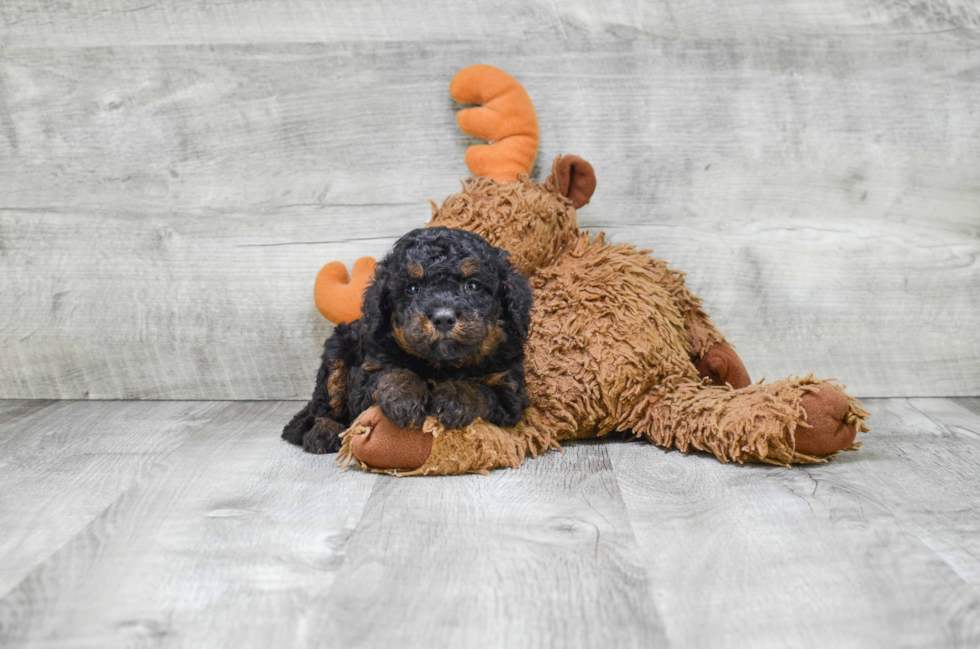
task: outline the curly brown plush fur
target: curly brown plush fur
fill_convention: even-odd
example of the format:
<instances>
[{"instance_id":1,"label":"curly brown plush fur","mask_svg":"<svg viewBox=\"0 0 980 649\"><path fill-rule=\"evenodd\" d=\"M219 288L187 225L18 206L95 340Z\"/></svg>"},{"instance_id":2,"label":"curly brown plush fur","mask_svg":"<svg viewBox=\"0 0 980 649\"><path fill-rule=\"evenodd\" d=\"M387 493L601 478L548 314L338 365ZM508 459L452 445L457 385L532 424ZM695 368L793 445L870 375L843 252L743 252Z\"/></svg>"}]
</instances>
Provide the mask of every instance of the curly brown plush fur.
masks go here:
<instances>
[{"instance_id":1,"label":"curly brown plush fur","mask_svg":"<svg viewBox=\"0 0 980 649\"><path fill-rule=\"evenodd\" d=\"M446 428L463 428L478 418L501 427L515 426L529 402L525 391L524 346L530 322L532 295L527 280L512 267L505 251L493 247L478 235L459 229L433 228L414 230L397 241L393 249L376 267L374 278L365 293L362 318L339 326L327 341L312 400L284 427L283 438L315 454L339 450L341 433L359 415L375 403L390 421L401 427L418 426L431 414Z\"/></svg>"},{"instance_id":2,"label":"curly brown plush fur","mask_svg":"<svg viewBox=\"0 0 980 649\"><path fill-rule=\"evenodd\" d=\"M510 252L512 261L528 276L535 296L526 348L527 389L531 404L520 423L509 429L478 420L461 431L446 430L436 419L426 419L422 430L431 435L431 449L422 465L398 467L409 474L451 474L519 466L526 457L557 446L561 440L603 436L615 432L637 435L670 449L709 451L723 461L758 461L781 464L823 461L821 457L852 445L867 413L839 388L826 381L792 378L765 385L752 385L739 359L684 283L684 275L629 244L610 244L577 229L576 209L589 201L596 179L588 163L574 155L556 158L550 177L540 184L521 174L514 183L501 184L481 177L463 182L463 190L433 208L432 225L468 229ZM393 453L379 455L375 449L392 447L390 435L363 421L355 421L345 437L340 459L374 470L391 471Z\"/></svg>"}]
</instances>

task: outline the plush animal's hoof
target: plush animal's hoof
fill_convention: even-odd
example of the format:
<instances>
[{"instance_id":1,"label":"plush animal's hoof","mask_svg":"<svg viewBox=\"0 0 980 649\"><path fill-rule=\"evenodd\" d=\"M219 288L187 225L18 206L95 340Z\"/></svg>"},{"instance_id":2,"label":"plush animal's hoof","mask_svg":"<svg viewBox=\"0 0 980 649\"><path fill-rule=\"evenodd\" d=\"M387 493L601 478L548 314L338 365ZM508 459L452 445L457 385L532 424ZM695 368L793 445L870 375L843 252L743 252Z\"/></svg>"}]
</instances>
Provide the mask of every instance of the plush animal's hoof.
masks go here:
<instances>
[{"instance_id":1,"label":"plush animal's hoof","mask_svg":"<svg viewBox=\"0 0 980 649\"><path fill-rule=\"evenodd\" d=\"M384 469L412 470L421 467L427 460L432 451L433 439L432 434L424 432L421 428L400 428L384 417L377 406L373 406L359 417L360 423L371 428L370 433L355 436L350 444L354 457L359 461L373 468Z\"/></svg>"},{"instance_id":2,"label":"plush animal's hoof","mask_svg":"<svg viewBox=\"0 0 980 649\"><path fill-rule=\"evenodd\" d=\"M845 449L852 445L857 434L857 423L847 423L846 417L850 407L849 401L842 391L831 385L820 385L816 391L805 394L801 400L801 404L806 413L806 420L810 427L798 427L795 432L796 452L812 456L821 456Z\"/></svg>"},{"instance_id":3,"label":"plush animal's hoof","mask_svg":"<svg viewBox=\"0 0 980 649\"><path fill-rule=\"evenodd\" d=\"M749 375L737 353L729 345L722 343L716 343L699 359L693 359L696 368L702 378L709 378L714 385L722 386L729 383L733 388L739 389L752 384Z\"/></svg>"}]
</instances>

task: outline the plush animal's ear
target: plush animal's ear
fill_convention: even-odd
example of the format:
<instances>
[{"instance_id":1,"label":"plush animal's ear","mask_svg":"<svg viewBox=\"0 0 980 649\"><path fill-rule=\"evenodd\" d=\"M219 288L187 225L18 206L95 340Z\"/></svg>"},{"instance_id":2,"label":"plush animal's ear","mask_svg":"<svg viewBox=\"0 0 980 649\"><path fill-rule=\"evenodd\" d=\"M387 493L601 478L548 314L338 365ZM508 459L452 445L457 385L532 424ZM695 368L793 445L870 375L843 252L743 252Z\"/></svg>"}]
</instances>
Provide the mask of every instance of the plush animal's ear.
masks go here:
<instances>
[{"instance_id":1,"label":"plush animal's ear","mask_svg":"<svg viewBox=\"0 0 980 649\"><path fill-rule=\"evenodd\" d=\"M582 158L574 155L565 155L558 158L554 164L552 171L556 186L559 192L570 199L573 206L577 209L587 204L590 200L596 188L596 177L592 165Z\"/></svg>"},{"instance_id":2,"label":"plush animal's ear","mask_svg":"<svg viewBox=\"0 0 980 649\"><path fill-rule=\"evenodd\" d=\"M380 333L388 328L391 316L391 310L388 285L389 275L387 259L384 259L376 265L374 275L371 281L364 290L362 310L362 319L367 326L367 330L373 333Z\"/></svg>"},{"instance_id":3,"label":"plush animal's ear","mask_svg":"<svg viewBox=\"0 0 980 649\"><path fill-rule=\"evenodd\" d=\"M504 317L507 323L508 335L524 341L528 334L531 318L531 308L533 304L533 294L527 278L516 270L509 261L509 255L506 251L500 250L498 261L500 280L501 301L504 311Z\"/></svg>"}]
</instances>

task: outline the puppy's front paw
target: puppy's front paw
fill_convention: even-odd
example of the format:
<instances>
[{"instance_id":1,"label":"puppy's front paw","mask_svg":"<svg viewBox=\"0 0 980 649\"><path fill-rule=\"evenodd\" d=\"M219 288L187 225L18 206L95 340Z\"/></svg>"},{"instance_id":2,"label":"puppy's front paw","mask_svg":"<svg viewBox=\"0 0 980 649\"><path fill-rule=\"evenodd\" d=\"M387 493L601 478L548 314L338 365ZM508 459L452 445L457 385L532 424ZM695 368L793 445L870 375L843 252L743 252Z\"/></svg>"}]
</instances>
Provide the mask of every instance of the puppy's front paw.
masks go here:
<instances>
[{"instance_id":1,"label":"puppy's front paw","mask_svg":"<svg viewBox=\"0 0 980 649\"><path fill-rule=\"evenodd\" d=\"M442 409L438 416L439 421L443 427L450 429L455 429L464 428L470 424L481 415L476 410L460 404L446 404Z\"/></svg>"},{"instance_id":2,"label":"puppy's front paw","mask_svg":"<svg viewBox=\"0 0 980 649\"><path fill-rule=\"evenodd\" d=\"M421 426L426 416L426 401L407 395L380 395L378 401L381 412L394 424L402 428L413 428Z\"/></svg>"},{"instance_id":3,"label":"puppy's front paw","mask_svg":"<svg viewBox=\"0 0 980 649\"><path fill-rule=\"evenodd\" d=\"M344 431L344 426L338 422L326 417L316 418L314 426L303 436L303 447L306 452L317 454L333 453L339 450L341 446L340 434Z\"/></svg>"},{"instance_id":4,"label":"puppy's front paw","mask_svg":"<svg viewBox=\"0 0 980 649\"><path fill-rule=\"evenodd\" d=\"M398 370L390 372L379 381L374 397L383 415L397 426L404 428L412 428L421 426L426 416L426 409L429 399L429 392L425 382L412 372L407 370Z\"/></svg>"},{"instance_id":5,"label":"puppy's front paw","mask_svg":"<svg viewBox=\"0 0 980 649\"><path fill-rule=\"evenodd\" d=\"M446 428L462 428L467 426L476 419L487 415L487 400L478 387L472 384L462 381L447 381L438 384L434 387L429 409L430 413L438 416L439 422Z\"/></svg>"}]
</instances>

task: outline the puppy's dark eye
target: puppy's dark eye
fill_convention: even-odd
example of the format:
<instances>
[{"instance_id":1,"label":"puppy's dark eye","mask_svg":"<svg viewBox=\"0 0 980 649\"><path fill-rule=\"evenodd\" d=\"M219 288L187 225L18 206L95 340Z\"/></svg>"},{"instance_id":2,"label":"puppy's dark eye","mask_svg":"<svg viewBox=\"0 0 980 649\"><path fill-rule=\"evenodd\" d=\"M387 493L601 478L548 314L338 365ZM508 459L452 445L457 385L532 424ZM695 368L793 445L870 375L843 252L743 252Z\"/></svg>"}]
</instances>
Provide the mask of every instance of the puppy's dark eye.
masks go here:
<instances>
[{"instance_id":1,"label":"puppy's dark eye","mask_svg":"<svg viewBox=\"0 0 980 649\"><path fill-rule=\"evenodd\" d=\"M478 292L482 289L482 285L477 282L472 280L466 282L465 287L467 291L474 292Z\"/></svg>"},{"instance_id":2,"label":"puppy's dark eye","mask_svg":"<svg viewBox=\"0 0 980 649\"><path fill-rule=\"evenodd\" d=\"M412 283L407 285L405 289L406 293L413 295L419 293L421 288L420 284L416 283Z\"/></svg>"}]
</instances>

